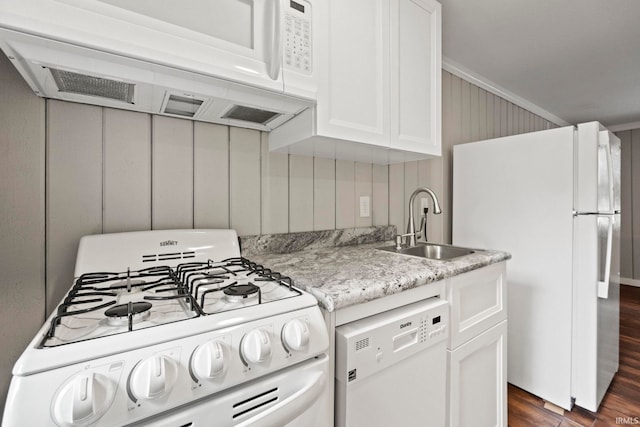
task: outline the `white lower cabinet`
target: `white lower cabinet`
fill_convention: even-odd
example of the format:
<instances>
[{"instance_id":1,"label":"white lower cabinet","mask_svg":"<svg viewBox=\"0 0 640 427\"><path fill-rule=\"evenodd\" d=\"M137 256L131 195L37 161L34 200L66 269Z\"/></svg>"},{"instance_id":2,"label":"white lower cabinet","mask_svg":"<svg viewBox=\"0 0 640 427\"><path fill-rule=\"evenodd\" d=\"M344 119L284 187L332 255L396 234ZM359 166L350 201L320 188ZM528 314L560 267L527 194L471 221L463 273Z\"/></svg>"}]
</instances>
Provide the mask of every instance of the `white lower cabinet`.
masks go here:
<instances>
[{"instance_id":1,"label":"white lower cabinet","mask_svg":"<svg viewBox=\"0 0 640 427\"><path fill-rule=\"evenodd\" d=\"M447 285L447 297L450 307L450 330L447 354L448 382L447 388L448 394L447 425L451 427L507 427L507 345L506 278L506 261L449 278Z\"/></svg>"},{"instance_id":2,"label":"white lower cabinet","mask_svg":"<svg viewBox=\"0 0 640 427\"><path fill-rule=\"evenodd\" d=\"M449 393L449 426L498 427L507 425L507 407L506 403L507 393L506 359L507 353L506 341L507 337L507 321L505 320L454 350L448 350Z\"/></svg>"}]
</instances>

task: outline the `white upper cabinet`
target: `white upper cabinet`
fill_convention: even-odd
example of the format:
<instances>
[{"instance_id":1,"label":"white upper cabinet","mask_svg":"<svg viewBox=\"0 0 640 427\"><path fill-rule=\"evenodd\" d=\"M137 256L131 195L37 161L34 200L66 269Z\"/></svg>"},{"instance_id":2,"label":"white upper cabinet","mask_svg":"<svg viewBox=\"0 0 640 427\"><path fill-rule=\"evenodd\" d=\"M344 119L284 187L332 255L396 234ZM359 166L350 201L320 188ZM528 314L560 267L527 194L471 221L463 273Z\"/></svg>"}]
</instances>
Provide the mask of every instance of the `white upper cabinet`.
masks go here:
<instances>
[{"instance_id":1,"label":"white upper cabinet","mask_svg":"<svg viewBox=\"0 0 640 427\"><path fill-rule=\"evenodd\" d=\"M430 0L391 0L390 40L389 47L391 60L390 75L390 144L392 148L420 152L439 156L441 152L441 30L440 3Z\"/></svg>"},{"instance_id":2,"label":"white upper cabinet","mask_svg":"<svg viewBox=\"0 0 640 427\"><path fill-rule=\"evenodd\" d=\"M328 2L328 30L327 45L322 47L320 53L325 60L321 70L321 85L319 89L317 109L317 126L319 135L385 146L389 143L390 59L389 50L390 0L337 0Z\"/></svg>"},{"instance_id":3,"label":"white upper cabinet","mask_svg":"<svg viewBox=\"0 0 640 427\"><path fill-rule=\"evenodd\" d=\"M329 157L378 163L392 163L441 156L441 5L433 0L332 0L322 5L316 5L317 26L321 26L316 55L319 78L317 105L294 118L270 134L270 149L296 154Z\"/></svg>"}]
</instances>

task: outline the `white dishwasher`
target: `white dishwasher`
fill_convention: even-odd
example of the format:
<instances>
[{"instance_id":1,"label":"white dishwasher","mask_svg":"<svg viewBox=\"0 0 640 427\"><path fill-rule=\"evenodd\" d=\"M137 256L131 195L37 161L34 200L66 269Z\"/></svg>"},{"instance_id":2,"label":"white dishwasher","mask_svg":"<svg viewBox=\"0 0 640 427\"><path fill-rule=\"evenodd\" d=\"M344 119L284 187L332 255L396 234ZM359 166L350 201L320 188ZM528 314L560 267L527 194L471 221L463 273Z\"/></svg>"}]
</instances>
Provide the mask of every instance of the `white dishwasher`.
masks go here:
<instances>
[{"instance_id":1,"label":"white dishwasher","mask_svg":"<svg viewBox=\"0 0 640 427\"><path fill-rule=\"evenodd\" d=\"M377 427L400 426L441 427L445 425L446 405L446 340L448 332L448 303L438 297L434 297L359 320L336 328L336 399L335 426L340 427Z\"/></svg>"}]
</instances>

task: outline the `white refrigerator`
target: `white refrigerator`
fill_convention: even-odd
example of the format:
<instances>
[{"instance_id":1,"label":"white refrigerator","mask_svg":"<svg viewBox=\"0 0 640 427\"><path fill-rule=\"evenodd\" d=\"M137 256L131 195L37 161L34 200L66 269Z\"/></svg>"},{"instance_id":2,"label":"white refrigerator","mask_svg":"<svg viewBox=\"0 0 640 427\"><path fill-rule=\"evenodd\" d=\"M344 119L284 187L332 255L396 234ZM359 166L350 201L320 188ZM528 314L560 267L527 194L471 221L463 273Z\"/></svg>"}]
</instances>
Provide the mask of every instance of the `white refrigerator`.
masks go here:
<instances>
[{"instance_id":1,"label":"white refrigerator","mask_svg":"<svg viewBox=\"0 0 640 427\"><path fill-rule=\"evenodd\" d=\"M508 320L508 379L510 383L565 409L571 409L573 404L595 412L618 368L619 317L620 140L596 121L584 124L458 145L453 149L453 202L452 237L454 245L505 250L513 255L507 266Z\"/></svg>"}]
</instances>

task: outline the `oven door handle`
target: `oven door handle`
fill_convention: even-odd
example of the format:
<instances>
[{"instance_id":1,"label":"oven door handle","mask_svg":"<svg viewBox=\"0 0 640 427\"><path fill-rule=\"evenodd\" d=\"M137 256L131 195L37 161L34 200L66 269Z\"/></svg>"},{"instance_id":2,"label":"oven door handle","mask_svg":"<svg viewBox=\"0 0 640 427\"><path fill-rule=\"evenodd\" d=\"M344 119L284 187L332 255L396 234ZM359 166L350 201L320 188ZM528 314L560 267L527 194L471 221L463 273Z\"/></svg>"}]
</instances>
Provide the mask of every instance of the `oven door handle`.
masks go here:
<instances>
[{"instance_id":1,"label":"oven door handle","mask_svg":"<svg viewBox=\"0 0 640 427\"><path fill-rule=\"evenodd\" d=\"M249 426L254 427L263 427L278 425L285 425L296 418L312 405L324 389L326 373L322 372L312 372L307 374L304 386L295 393L283 400L278 404L273 406L257 415L237 425L237 427L245 427Z\"/></svg>"}]
</instances>

